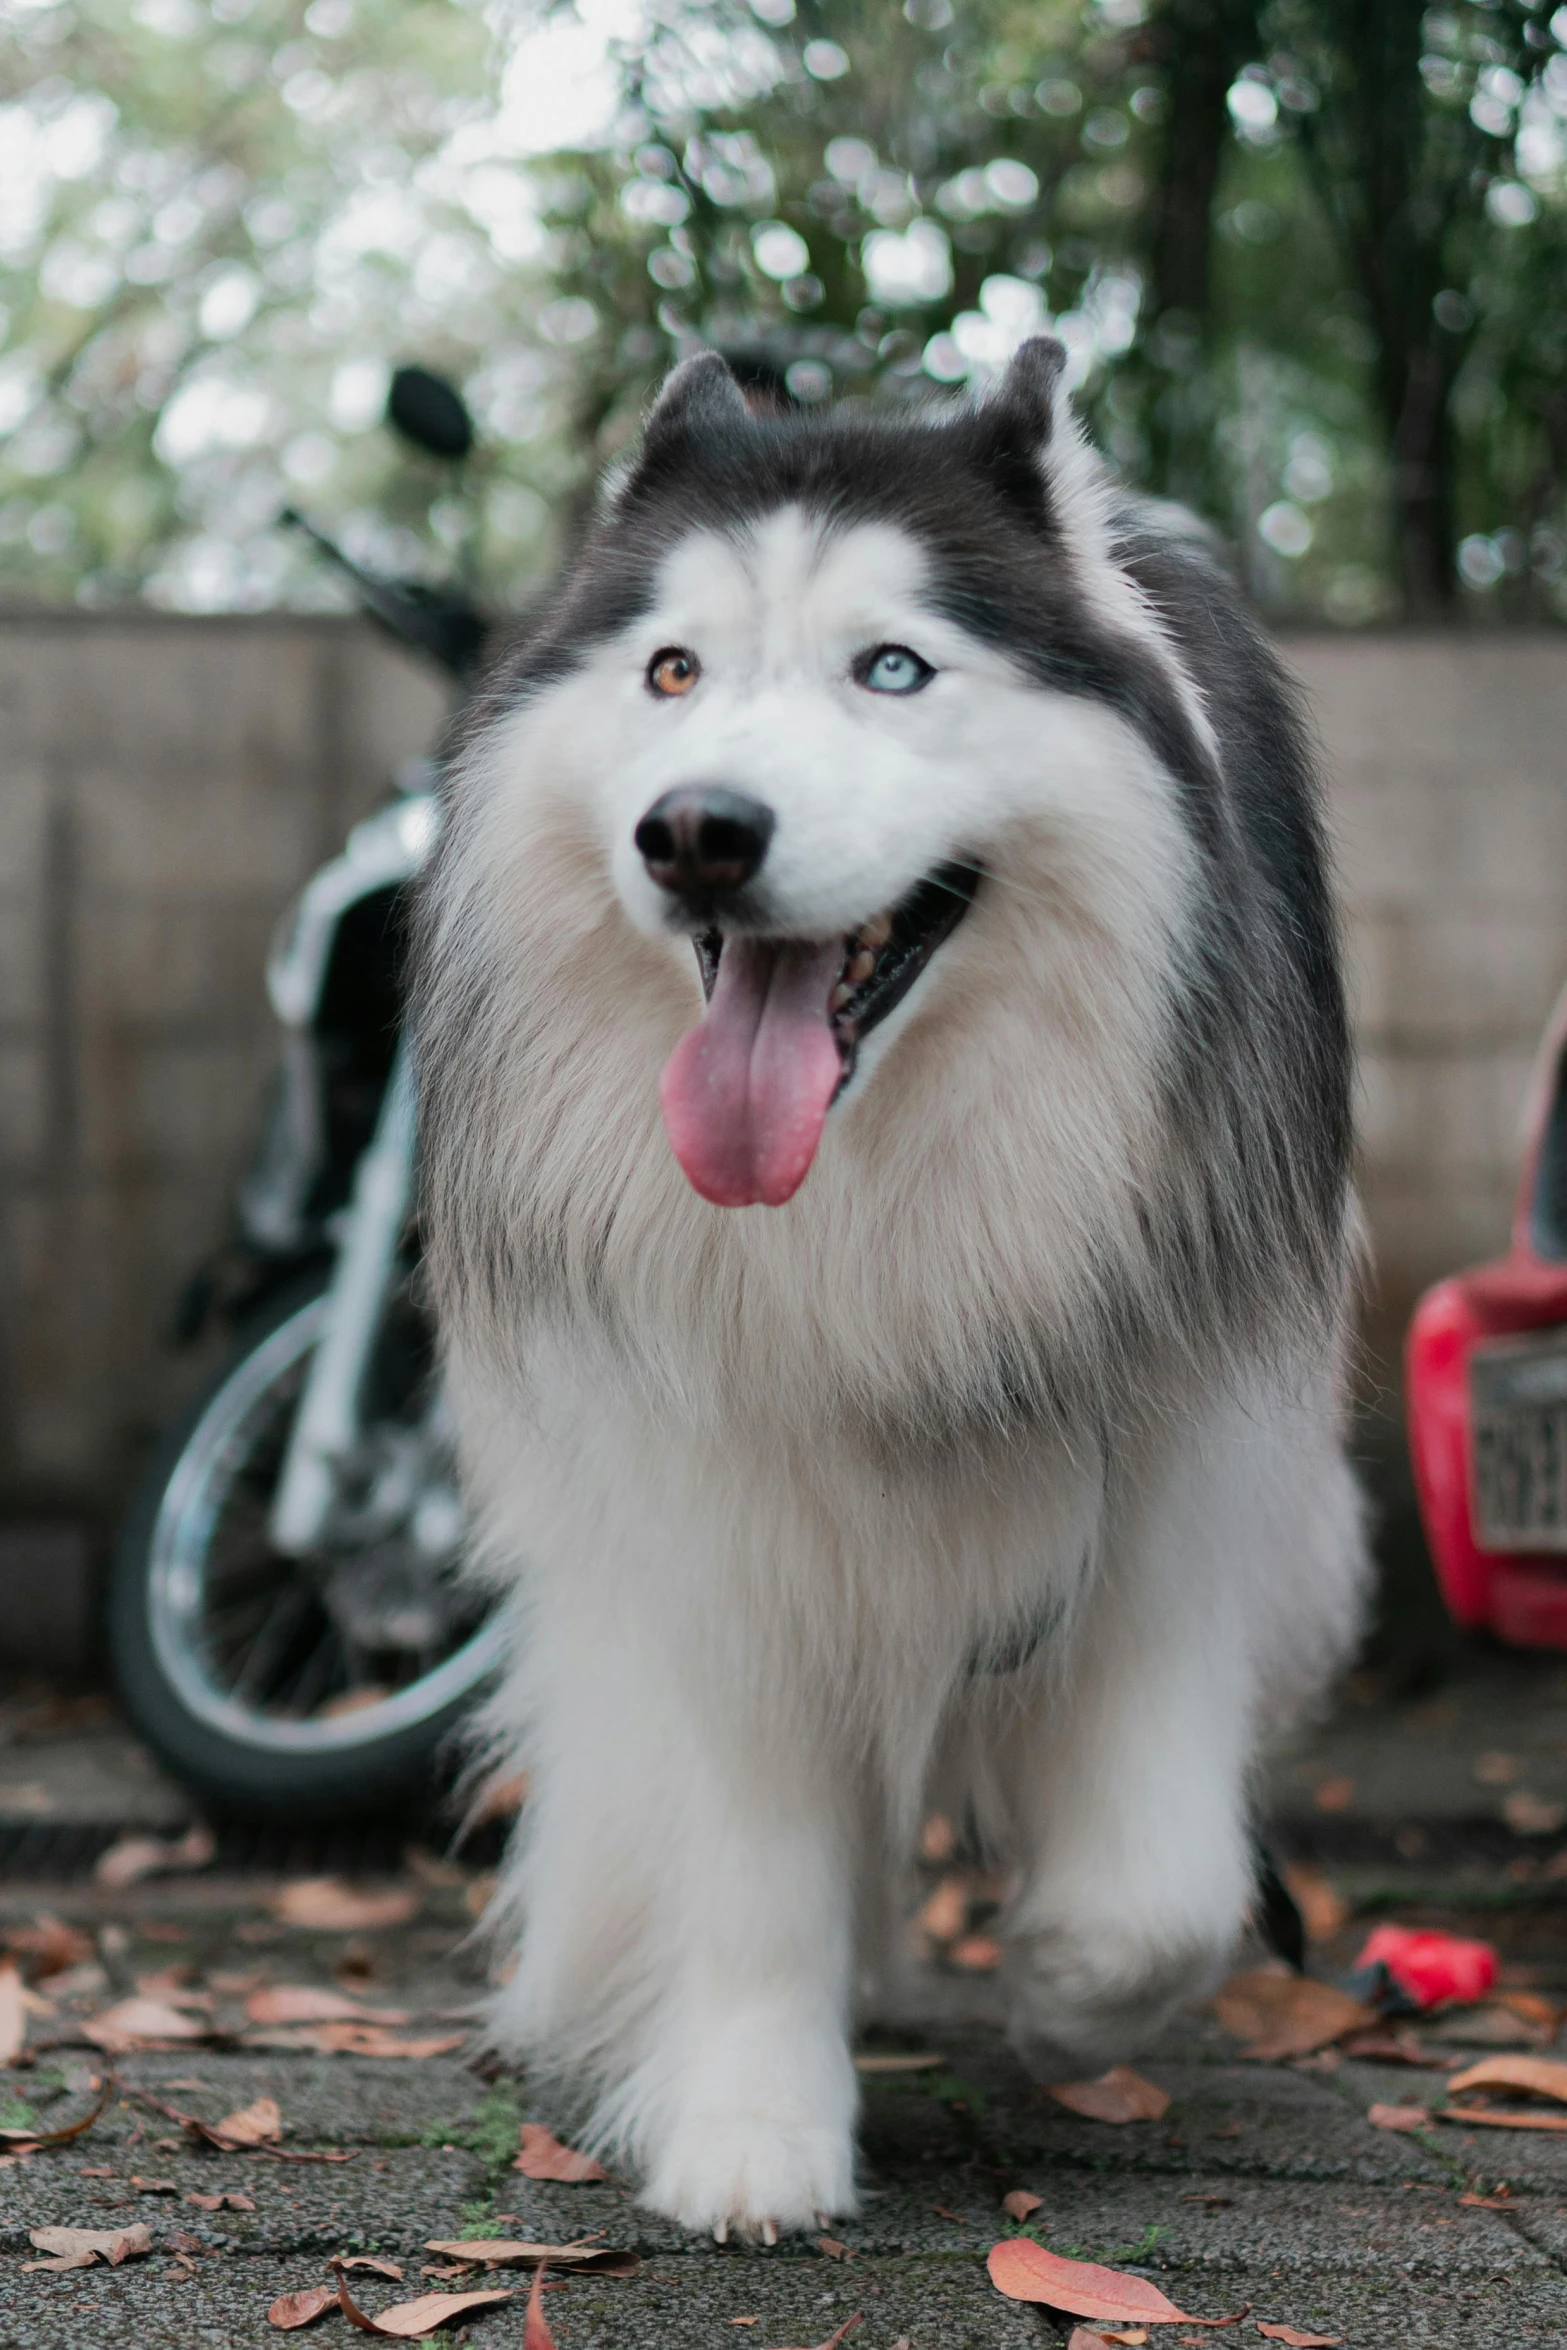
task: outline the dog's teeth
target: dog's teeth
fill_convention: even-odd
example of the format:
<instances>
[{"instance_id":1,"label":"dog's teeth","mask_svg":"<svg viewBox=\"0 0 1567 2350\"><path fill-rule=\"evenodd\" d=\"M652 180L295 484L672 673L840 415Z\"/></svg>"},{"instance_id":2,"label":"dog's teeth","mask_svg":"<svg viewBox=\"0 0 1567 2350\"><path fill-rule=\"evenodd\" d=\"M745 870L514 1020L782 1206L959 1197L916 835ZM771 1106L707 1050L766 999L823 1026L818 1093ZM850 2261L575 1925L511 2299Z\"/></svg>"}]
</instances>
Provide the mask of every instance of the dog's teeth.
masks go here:
<instances>
[{"instance_id":1,"label":"dog's teeth","mask_svg":"<svg viewBox=\"0 0 1567 2350\"><path fill-rule=\"evenodd\" d=\"M829 1011L835 1013L843 1009L849 1003L852 993L851 987L841 980L833 989L829 998Z\"/></svg>"},{"instance_id":2,"label":"dog's teeth","mask_svg":"<svg viewBox=\"0 0 1567 2350\"><path fill-rule=\"evenodd\" d=\"M772 2218L765 2218L761 2223L760 2233L762 2243L769 2247L776 2246L779 2239L778 2223Z\"/></svg>"},{"instance_id":3,"label":"dog's teeth","mask_svg":"<svg viewBox=\"0 0 1567 2350\"><path fill-rule=\"evenodd\" d=\"M876 955L871 949L863 947L852 956L845 969L845 979L851 987L860 985L869 978L875 967Z\"/></svg>"},{"instance_id":4,"label":"dog's teeth","mask_svg":"<svg viewBox=\"0 0 1567 2350\"><path fill-rule=\"evenodd\" d=\"M861 946L875 950L881 948L891 938L893 921L890 913L883 912L862 925L859 935Z\"/></svg>"},{"instance_id":5,"label":"dog's teeth","mask_svg":"<svg viewBox=\"0 0 1567 2350\"><path fill-rule=\"evenodd\" d=\"M729 2224L727 2219L721 2219L713 2226L713 2237L716 2244L722 2246L727 2244L729 2233Z\"/></svg>"}]
</instances>

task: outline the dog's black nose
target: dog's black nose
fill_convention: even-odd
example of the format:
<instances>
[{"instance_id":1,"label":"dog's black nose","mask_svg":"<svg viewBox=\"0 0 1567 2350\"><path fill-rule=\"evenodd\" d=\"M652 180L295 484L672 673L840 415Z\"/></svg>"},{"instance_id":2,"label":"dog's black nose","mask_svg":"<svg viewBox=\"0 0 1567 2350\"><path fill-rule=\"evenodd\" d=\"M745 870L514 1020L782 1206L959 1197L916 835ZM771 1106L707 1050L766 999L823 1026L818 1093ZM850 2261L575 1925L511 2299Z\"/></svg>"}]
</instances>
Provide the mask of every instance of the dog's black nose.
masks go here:
<instances>
[{"instance_id":1,"label":"dog's black nose","mask_svg":"<svg viewBox=\"0 0 1567 2350\"><path fill-rule=\"evenodd\" d=\"M763 863L775 825L774 812L764 804L721 785L682 786L662 794L637 823L633 838L654 883L674 895L702 905L737 891L753 879Z\"/></svg>"}]
</instances>

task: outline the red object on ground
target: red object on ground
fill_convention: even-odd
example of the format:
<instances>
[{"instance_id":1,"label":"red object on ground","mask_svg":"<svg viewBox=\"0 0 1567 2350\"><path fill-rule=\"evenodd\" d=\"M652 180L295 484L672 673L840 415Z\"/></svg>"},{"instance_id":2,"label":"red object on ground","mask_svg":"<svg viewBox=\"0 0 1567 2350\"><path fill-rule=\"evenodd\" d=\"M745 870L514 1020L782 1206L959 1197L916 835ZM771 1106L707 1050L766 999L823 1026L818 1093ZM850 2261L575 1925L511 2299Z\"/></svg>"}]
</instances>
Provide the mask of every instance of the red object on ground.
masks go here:
<instances>
[{"instance_id":1,"label":"red object on ground","mask_svg":"<svg viewBox=\"0 0 1567 2350\"><path fill-rule=\"evenodd\" d=\"M1381 1962L1401 1989L1424 2010L1448 2001L1474 2002L1489 1992L1497 1980L1498 1964L1495 1949L1487 1943L1459 1938L1435 1929L1413 1929L1386 1924L1372 1931L1355 1963L1356 1972Z\"/></svg>"},{"instance_id":2,"label":"red object on ground","mask_svg":"<svg viewBox=\"0 0 1567 2350\"><path fill-rule=\"evenodd\" d=\"M1417 1498L1443 1598L1455 1622L1516 1645L1567 1650L1567 999L1563 994L1546 1032L1530 1093L1525 1160L1507 1257L1442 1281L1420 1299L1406 1343L1406 1415ZM1477 1376L1502 1408L1477 1416ZM1512 1529L1504 1538L1493 1531L1499 1514Z\"/></svg>"}]
</instances>

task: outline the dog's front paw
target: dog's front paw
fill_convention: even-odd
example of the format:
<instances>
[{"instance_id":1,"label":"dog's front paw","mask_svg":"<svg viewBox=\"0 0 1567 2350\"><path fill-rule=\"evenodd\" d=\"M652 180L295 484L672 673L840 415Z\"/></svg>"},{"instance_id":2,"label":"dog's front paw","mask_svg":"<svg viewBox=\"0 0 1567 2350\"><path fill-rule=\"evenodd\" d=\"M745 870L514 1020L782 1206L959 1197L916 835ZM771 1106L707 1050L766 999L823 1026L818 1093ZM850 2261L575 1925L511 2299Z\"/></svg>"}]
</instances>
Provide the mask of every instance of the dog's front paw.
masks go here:
<instances>
[{"instance_id":1,"label":"dog's front paw","mask_svg":"<svg viewBox=\"0 0 1567 2350\"><path fill-rule=\"evenodd\" d=\"M782 2231L812 2226L821 2214L847 2214L856 2208L851 2137L847 2128L807 2124L759 2114L693 2113L677 2125L656 2155L642 2197L650 2207L692 2229L712 2233L722 2242L731 2234L771 2244Z\"/></svg>"},{"instance_id":2,"label":"dog's front paw","mask_svg":"<svg viewBox=\"0 0 1567 2350\"><path fill-rule=\"evenodd\" d=\"M1089 1931L1053 1928L1020 1935L1009 1950L1007 1972L1009 2038L1037 2080L1060 2081L1081 2076L1140 2053L1178 2010L1199 2000L1223 1978L1229 1940L1195 1938L1175 1944L1140 1943L1129 1931L1112 1927Z\"/></svg>"}]
</instances>

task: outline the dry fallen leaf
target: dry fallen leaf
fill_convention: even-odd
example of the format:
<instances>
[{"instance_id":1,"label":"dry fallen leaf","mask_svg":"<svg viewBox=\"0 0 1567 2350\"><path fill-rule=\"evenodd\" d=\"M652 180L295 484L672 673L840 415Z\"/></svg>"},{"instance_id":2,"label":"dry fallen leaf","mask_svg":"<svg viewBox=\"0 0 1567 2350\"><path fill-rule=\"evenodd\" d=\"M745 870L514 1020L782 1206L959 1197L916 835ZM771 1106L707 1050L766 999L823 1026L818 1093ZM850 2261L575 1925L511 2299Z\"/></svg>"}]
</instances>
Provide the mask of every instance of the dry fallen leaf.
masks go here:
<instances>
[{"instance_id":1,"label":"dry fallen leaf","mask_svg":"<svg viewBox=\"0 0 1567 2350\"><path fill-rule=\"evenodd\" d=\"M1515 1789L1504 1798L1501 1808L1505 1825L1519 1837L1555 1835L1567 1820L1567 1804L1544 1799L1528 1789Z\"/></svg>"},{"instance_id":2,"label":"dry fallen leaf","mask_svg":"<svg viewBox=\"0 0 1567 2350\"><path fill-rule=\"evenodd\" d=\"M824 2233L816 2238L818 2249L826 2256L836 2260L846 2260L853 2259L855 2255L851 2248L838 2239Z\"/></svg>"},{"instance_id":3,"label":"dry fallen leaf","mask_svg":"<svg viewBox=\"0 0 1567 2350\"><path fill-rule=\"evenodd\" d=\"M396 2263L368 2255L339 2256L334 2265L344 2271L368 2270L396 2282L403 2282L404 2270Z\"/></svg>"},{"instance_id":4,"label":"dry fallen leaf","mask_svg":"<svg viewBox=\"0 0 1567 2350\"><path fill-rule=\"evenodd\" d=\"M466 1825L470 1830L497 1820L514 1816L521 1810L529 1791L529 1777L526 1772L494 1776L480 1789Z\"/></svg>"},{"instance_id":5,"label":"dry fallen leaf","mask_svg":"<svg viewBox=\"0 0 1567 2350\"><path fill-rule=\"evenodd\" d=\"M1027 2220L1035 2210L1042 2208L1043 2198L1026 2189L1016 2189L1007 2193L1002 2200L1002 2207L1009 2217L1021 2224Z\"/></svg>"},{"instance_id":6,"label":"dry fallen leaf","mask_svg":"<svg viewBox=\"0 0 1567 2350\"><path fill-rule=\"evenodd\" d=\"M238 2191L223 2191L208 2193L195 2190L186 2190L183 2199L191 2205L210 2211L219 2211L226 2207L237 2210L253 2212L256 2208L254 2199L248 2195Z\"/></svg>"},{"instance_id":7,"label":"dry fallen leaf","mask_svg":"<svg viewBox=\"0 0 1567 2350\"><path fill-rule=\"evenodd\" d=\"M1484 2105L1457 2103L1441 2108L1434 2118L1447 2123L1512 2128L1551 2133L1567 2133L1567 2115L1540 2109L1506 2109Z\"/></svg>"},{"instance_id":8,"label":"dry fallen leaf","mask_svg":"<svg viewBox=\"0 0 1567 2350\"><path fill-rule=\"evenodd\" d=\"M951 1942L961 1935L967 1923L969 1900L969 1886L965 1877L958 1875L949 1875L941 1880L927 1898L916 1915L916 1926L932 1940L941 1943Z\"/></svg>"},{"instance_id":9,"label":"dry fallen leaf","mask_svg":"<svg viewBox=\"0 0 1567 2350\"><path fill-rule=\"evenodd\" d=\"M1475 1779L1482 1784L1496 1786L1509 1785L1520 1776L1524 1766L1519 1758L1507 1753L1493 1750L1481 1753L1476 1759L1473 1768Z\"/></svg>"},{"instance_id":10,"label":"dry fallen leaf","mask_svg":"<svg viewBox=\"0 0 1567 2350\"><path fill-rule=\"evenodd\" d=\"M1049 2252L1028 2237L1008 2238L992 2247L986 2263L993 2285L1010 2299L1041 2303L1075 2316L1121 2323L1183 2323L1212 2328L1238 2323L1244 2312L1222 2320L1195 2318L1177 2308L1156 2286L1144 2278Z\"/></svg>"},{"instance_id":11,"label":"dry fallen leaf","mask_svg":"<svg viewBox=\"0 0 1567 2350\"><path fill-rule=\"evenodd\" d=\"M542 2265L536 2270L525 2313L523 2350L558 2350L543 2311L544 2269Z\"/></svg>"},{"instance_id":12,"label":"dry fallen leaf","mask_svg":"<svg viewBox=\"0 0 1567 2350\"><path fill-rule=\"evenodd\" d=\"M1113 2124L1160 2120L1172 2104L1169 2094L1124 2065L1116 2065L1092 2081L1052 2085L1046 2093L1059 2104L1082 2116Z\"/></svg>"},{"instance_id":13,"label":"dry fallen leaf","mask_svg":"<svg viewBox=\"0 0 1567 2350\"><path fill-rule=\"evenodd\" d=\"M942 2069L948 2060L938 2052L931 2051L875 2052L859 2054L854 2059L856 2070L867 2076L907 2074Z\"/></svg>"},{"instance_id":14,"label":"dry fallen leaf","mask_svg":"<svg viewBox=\"0 0 1567 2350\"><path fill-rule=\"evenodd\" d=\"M341 1992L315 1986L281 1985L253 1990L245 2001L245 2012L252 2022L265 2025L285 2025L342 2021L399 2028L410 2022L409 2011L398 2009L369 2009Z\"/></svg>"},{"instance_id":15,"label":"dry fallen leaf","mask_svg":"<svg viewBox=\"0 0 1567 2350\"><path fill-rule=\"evenodd\" d=\"M1146 2327L1109 2330L1075 2326L1067 2344L1067 2350L1104 2350L1104 2346L1109 2344L1139 2346L1147 2344L1149 2337Z\"/></svg>"},{"instance_id":16,"label":"dry fallen leaf","mask_svg":"<svg viewBox=\"0 0 1567 2350\"><path fill-rule=\"evenodd\" d=\"M273 2098L262 2096L247 2107L229 2114L213 2127L214 2133L234 2147L258 2146L281 2140L282 2120L279 2106Z\"/></svg>"},{"instance_id":17,"label":"dry fallen leaf","mask_svg":"<svg viewBox=\"0 0 1567 2350\"><path fill-rule=\"evenodd\" d=\"M12 2066L24 2046L26 2035L26 2022L21 1975L15 1963L9 1959L0 1962L0 2066Z\"/></svg>"},{"instance_id":18,"label":"dry fallen leaf","mask_svg":"<svg viewBox=\"0 0 1567 2350\"><path fill-rule=\"evenodd\" d=\"M1214 2012L1225 2030L1249 2043L1243 2052L1248 2058L1269 2061L1311 2053L1374 2021L1371 2011L1347 1993L1313 1979L1264 1968L1240 1973L1231 1978L1214 2000Z\"/></svg>"},{"instance_id":19,"label":"dry fallen leaf","mask_svg":"<svg viewBox=\"0 0 1567 2350\"><path fill-rule=\"evenodd\" d=\"M268 2323L280 2330L293 2330L312 2323L327 2311L340 2307L336 2285L312 2287L278 2297L267 2311Z\"/></svg>"},{"instance_id":20,"label":"dry fallen leaf","mask_svg":"<svg viewBox=\"0 0 1567 2350\"><path fill-rule=\"evenodd\" d=\"M282 1923L312 1930L351 1933L404 1924L416 1914L420 1899L417 1889L391 1886L378 1892L356 1890L339 1878L321 1877L295 1880L283 1886L268 1904L271 1914Z\"/></svg>"},{"instance_id":21,"label":"dry fallen leaf","mask_svg":"<svg viewBox=\"0 0 1567 2350\"><path fill-rule=\"evenodd\" d=\"M1484 2059L1452 2077L1449 2083L1450 2094L1459 2094L1474 2089L1506 2088L1567 2103L1567 2061L1520 2054L1499 2054Z\"/></svg>"},{"instance_id":22,"label":"dry fallen leaf","mask_svg":"<svg viewBox=\"0 0 1567 2350\"><path fill-rule=\"evenodd\" d=\"M139 2194L177 2195L180 2191L177 2180L149 2178L133 2173L126 2183Z\"/></svg>"},{"instance_id":23,"label":"dry fallen leaf","mask_svg":"<svg viewBox=\"0 0 1567 2350\"><path fill-rule=\"evenodd\" d=\"M1503 2191L1493 2196L1486 2196L1472 2192L1461 2193L1457 2199L1460 2206L1506 2210L1514 2208L1514 2200L1504 2187Z\"/></svg>"},{"instance_id":24,"label":"dry fallen leaf","mask_svg":"<svg viewBox=\"0 0 1567 2350\"><path fill-rule=\"evenodd\" d=\"M498 2267L547 2265L553 2268L626 2277L635 2275L641 2265L638 2254L605 2246L590 2238L557 2245L503 2239L429 2240L424 2250L472 2266Z\"/></svg>"},{"instance_id":25,"label":"dry fallen leaf","mask_svg":"<svg viewBox=\"0 0 1567 2350\"><path fill-rule=\"evenodd\" d=\"M1285 2345L1287 2350L1339 2350L1344 2337L1305 2332L1282 2324L1265 2323L1258 2320L1256 2329L1264 2337Z\"/></svg>"},{"instance_id":26,"label":"dry fallen leaf","mask_svg":"<svg viewBox=\"0 0 1567 2350\"><path fill-rule=\"evenodd\" d=\"M1284 1882L1299 1910L1308 1942L1322 1942L1332 1939L1348 1921L1352 1914L1351 1905L1321 1871L1307 1864L1295 1863L1284 1868Z\"/></svg>"},{"instance_id":27,"label":"dry fallen leaf","mask_svg":"<svg viewBox=\"0 0 1567 2350\"><path fill-rule=\"evenodd\" d=\"M327 2054L344 2054L397 2059L426 2059L449 2052L465 2044L462 2032L405 2039L379 2025L345 2021L293 2027L275 2032L262 2032L245 2035L245 2047L271 2047Z\"/></svg>"},{"instance_id":28,"label":"dry fallen leaf","mask_svg":"<svg viewBox=\"0 0 1567 2350\"><path fill-rule=\"evenodd\" d=\"M1367 2119L1375 2127L1394 2132L1408 2133L1428 2127L1431 2118L1427 2109L1417 2104L1402 2104L1374 2103L1368 2108Z\"/></svg>"},{"instance_id":29,"label":"dry fallen leaf","mask_svg":"<svg viewBox=\"0 0 1567 2350\"><path fill-rule=\"evenodd\" d=\"M1325 1813L1335 1814L1347 1811L1353 1803L1355 1790L1354 1780L1345 1774L1328 1778L1319 1784L1314 1792L1315 1807Z\"/></svg>"},{"instance_id":30,"label":"dry fallen leaf","mask_svg":"<svg viewBox=\"0 0 1567 2350\"><path fill-rule=\"evenodd\" d=\"M513 2169L529 2178L564 2183L586 2183L606 2180L608 2175L602 2165L593 2158L563 2144L542 2123L524 2122L520 2130L521 2149L512 2165Z\"/></svg>"},{"instance_id":31,"label":"dry fallen leaf","mask_svg":"<svg viewBox=\"0 0 1567 2350\"><path fill-rule=\"evenodd\" d=\"M132 1996L82 2024L80 2028L86 2038L111 2053L121 2053L210 2038L210 2026L161 2000Z\"/></svg>"},{"instance_id":32,"label":"dry fallen leaf","mask_svg":"<svg viewBox=\"0 0 1567 2350\"><path fill-rule=\"evenodd\" d=\"M153 2250L147 2225L140 2223L130 2227L110 2230L96 2230L47 2225L30 2231L29 2240L35 2248L54 2257L24 2264L27 2269L66 2270L94 2265L100 2258L116 2267L128 2259L145 2256Z\"/></svg>"},{"instance_id":33,"label":"dry fallen leaf","mask_svg":"<svg viewBox=\"0 0 1567 2350\"><path fill-rule=\"evenodd\" d=\"M111 1890L123 1890L151 1875L198 1870L207 1867L216 1855L216 1839L210 1828L198 1823L179 1839L171 1840L145 1836L131 1836L122 1839L101 1855L93 1871L97 1884Z\"/></svg>"},{"instance_id":34,"label":"dry fallen leaf","mask_svg":"<svg viewBox=\"0 0 1567 2350\"><path fill-rule=\"evenodd\" d=\"M10 1927L0 1934L0 1946L19 1960L32 1980L41 1981L93 1961L97 1953L89 1936L44 1912L31 1927Z\"/></svg>"},{"instance_id":35,"label":"dry fallen leaf","mask_svg":"<svg viewBox=\"0 0 1567 2350\"><path fill-rule=\"evenodd\" d=\"M950 1962L968 1971L991 1971L999 1966L1003 1955L1000 1943L991 1936L979 1933L967 1934L949 1947L945 1955Z\"/></svg>"},{"instance_id":36,"label":"dry fallen leaf","mask_svg":"<svg viewBox=\"0 0 1567 2350\"><path fill-rule=\"evenodd\" d=\"M343 2312L359 2330L398 2339L420 2339L473 2309L492 2307L516 2297L513 2288L487 2288L456 2294L437 2293L423 2295L409 2302L396 2303L374 2316L361 2309L350 2295L343 2273L344 2263L334 2260L332 2265L338 2277L338 2299Z\"/></svg>"}]
</instances>

